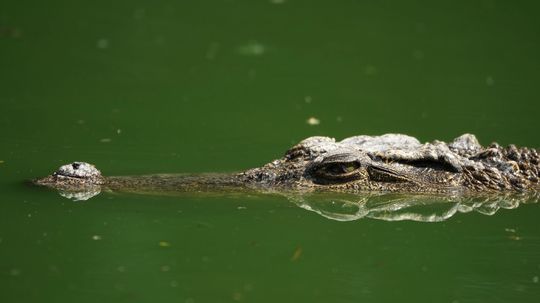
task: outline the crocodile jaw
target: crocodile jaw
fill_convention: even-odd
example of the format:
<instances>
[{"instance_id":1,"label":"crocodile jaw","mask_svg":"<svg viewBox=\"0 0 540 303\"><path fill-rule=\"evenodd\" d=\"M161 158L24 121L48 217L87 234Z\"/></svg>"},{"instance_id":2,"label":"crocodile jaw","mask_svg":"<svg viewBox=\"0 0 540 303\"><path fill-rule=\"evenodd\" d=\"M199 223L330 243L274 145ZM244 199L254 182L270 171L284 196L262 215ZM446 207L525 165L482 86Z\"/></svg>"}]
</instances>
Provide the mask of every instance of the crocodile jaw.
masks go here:
<instances>
[{"instance_id":1,"label":"crocodile jaw","mask_svg":"<svg viewBox=\"0 0 540 303\"><path fill-rule=\"evenodd\" d=\"M79 192L97 188L104 184L105 180L100 171L98 170L91 164L83 162L73 162L73 163L61 166L57 171L50 175L45 177L32 180L32 183L42 186L53 188L64 191Z\"/></svg>"}]
</instances>

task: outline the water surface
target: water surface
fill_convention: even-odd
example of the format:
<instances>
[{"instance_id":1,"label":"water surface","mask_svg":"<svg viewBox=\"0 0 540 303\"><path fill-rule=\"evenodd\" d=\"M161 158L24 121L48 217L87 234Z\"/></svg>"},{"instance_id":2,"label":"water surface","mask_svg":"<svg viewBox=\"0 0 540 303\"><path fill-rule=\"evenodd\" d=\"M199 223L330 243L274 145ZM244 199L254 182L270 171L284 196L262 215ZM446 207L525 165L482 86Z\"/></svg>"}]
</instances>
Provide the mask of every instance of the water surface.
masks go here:
<instances>
[{"instance_id":1,"label":"water surface","mask_svg":"<svg viewBox=\"0 0 540 303\"><path fill-rule=\"evenodd\" d=\"M196 172L232 172L258 166L281 156L291 145L312 134L341 138L358 134L407 133L424 141L452 139L466 132L477 134L481 142L540 147L538 135L540 48L540 25L537 1L493 1L433 3L429 1L324 1L278 0L132 1L126 3L28 0L3 2L0 11L0 301L4 302L135 302L164 301L193 302L359 302L537 302L540 297L540 206L530 203L488 215L477 212L458 212L444 222L388 221L367 217L350 221L331 220L280 195L199 196L181 197L103 194L85 202L73 202L51 191L27 187L22 181L47 174L69 161L84 161L96 164L106 175Z\"/></svg>"}]
</instances>

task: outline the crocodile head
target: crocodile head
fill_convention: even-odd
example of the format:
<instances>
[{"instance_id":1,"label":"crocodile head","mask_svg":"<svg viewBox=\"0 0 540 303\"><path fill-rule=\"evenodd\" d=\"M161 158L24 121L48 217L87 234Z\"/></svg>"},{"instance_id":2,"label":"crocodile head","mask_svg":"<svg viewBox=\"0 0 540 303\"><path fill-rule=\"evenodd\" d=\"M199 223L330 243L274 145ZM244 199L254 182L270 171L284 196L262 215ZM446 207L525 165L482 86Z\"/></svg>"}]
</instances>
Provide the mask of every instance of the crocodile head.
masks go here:
<instances>
[{"instance_id":1,"label":"crocodile head","mask_svg":"<svg viewBox=\"0 0 540 303\"><path fill-rule=\"evenodd\" d=\"M269 188L291 187L305 190L322 189L353 191L367 190L400 191L441 191L453 186L457 185L463 160L457 153L452 152L446 144L437 144L423 145L415 138L409 136L397 134L389 134L381 136L361 136L351 137L338 142L331 138L325 137L311 137L304 140L287 151L284 157L267 164L262 167L249 170L240 174L247 182L257 186L265 186Z\"/></svg>"}]
</instances>

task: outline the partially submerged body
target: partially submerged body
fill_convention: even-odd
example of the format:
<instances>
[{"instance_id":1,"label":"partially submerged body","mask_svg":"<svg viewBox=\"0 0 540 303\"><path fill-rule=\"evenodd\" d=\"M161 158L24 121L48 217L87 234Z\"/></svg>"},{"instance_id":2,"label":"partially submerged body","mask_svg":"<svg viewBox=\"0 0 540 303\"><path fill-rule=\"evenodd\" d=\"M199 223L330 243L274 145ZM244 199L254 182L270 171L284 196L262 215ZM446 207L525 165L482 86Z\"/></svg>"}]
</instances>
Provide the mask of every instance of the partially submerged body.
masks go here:
<instances>
[{"instance_id":1,"label":"partially submerged body","mask_svg":"<svg viewBox=\"0 0 540 303\"><path fill-rule=\"evenodd\" d=\"M58 189L61 195L76 200L87 200L103 191L169 195L192 193L217 194L276 193L285 196L300 207L316 212L328 218L343 221L368 217L387 220L443 221L458 212L475 211L486 214L493 214L500 208L516 208L520 203L537 201L540 191L539 177L540 157L535 149L519 148L512 145L504 148L495 143L483 148L473 135L465 134L448 143L438 141L422 144L412 137L398 134L389 134L380 136L358 136L345 139L339 142L327 137L310 137L289 149L284 156L261 167L230 174L167 174L132 176L104 176L92 164L76 162L62 166L54 174L32 181L36 184Z\"/></svg>"},{"instance_id":2,"label":"partially submerged body","mask_svg":"<svg viewBox=\"0 0 540 303\"><path fill-rule=\"evenodd\" d=\"M537 191L539 187L540 156L535 149L511 146L504 148L495 143L483 148L474 135L465 134L448 143L438 141L422 144L414 137L397 134L387 134L380 136L354 136L338 142L328 137L309 137L288 150L284 156L261 167L233 174L165 175L113 177L105 177L91 164L80 162L65 165L51 175L34 181L34 183L70 192L79 192L97 188L115 191L144 192L230 191L250 189L264 191L304 191L367 192L447 193Z\"/></svg>"}]
</instances>

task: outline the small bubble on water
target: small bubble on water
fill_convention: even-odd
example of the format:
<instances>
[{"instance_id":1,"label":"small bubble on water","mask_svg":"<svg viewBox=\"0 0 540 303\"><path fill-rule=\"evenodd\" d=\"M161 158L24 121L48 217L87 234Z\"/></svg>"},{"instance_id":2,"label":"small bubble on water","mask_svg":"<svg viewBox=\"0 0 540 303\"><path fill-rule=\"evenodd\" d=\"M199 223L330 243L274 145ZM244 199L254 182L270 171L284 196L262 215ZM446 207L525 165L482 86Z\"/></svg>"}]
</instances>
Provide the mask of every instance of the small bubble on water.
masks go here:
<instances>
[{"instance_id":1,"label":"small bubble on water","mask_svg":"<svg viewBox=\"0 0 540 303\"><path fill-rule=\"evenodd\" d=\"M534 276L532 279L533 283L539 283L540 279L538 276Z\"/></svg>"}]
</instances>

